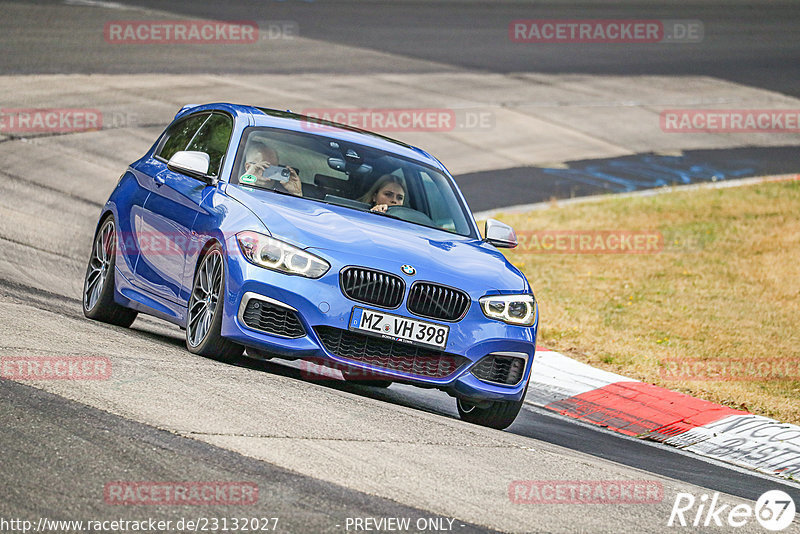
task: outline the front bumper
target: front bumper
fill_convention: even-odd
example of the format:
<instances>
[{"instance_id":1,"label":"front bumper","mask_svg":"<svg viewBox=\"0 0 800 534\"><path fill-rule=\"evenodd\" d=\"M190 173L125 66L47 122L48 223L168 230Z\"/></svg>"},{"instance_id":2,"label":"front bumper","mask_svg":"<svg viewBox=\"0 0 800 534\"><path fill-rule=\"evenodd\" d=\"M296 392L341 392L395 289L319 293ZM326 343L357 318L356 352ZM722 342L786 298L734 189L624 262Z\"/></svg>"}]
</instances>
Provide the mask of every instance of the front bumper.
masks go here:
<instances>
[{"instance_id":1,"label":"front bumper","mask_svg":"<svg viewBox=\"0 0 800 534\"><path fill-rule=\"evenodd\" d=\"M334 265L322 278L314 280L275 272L252 265L244 260L229 257L222 335L238 343L274 354L278 357L310 360L340 369L346 368L363 375L379 376L388 380L443 390L454 396L475 401L519 401L524 394L534 357L537 323L530 327L514 326L485 318L477 302L482 293L467 291L473 300L464 318L457 322L429 321L449 325L450 331L444 353L460 357L460 364L446 376L427 376L344 357L329 350L317 329L325 326L347 332L353 306L369 308L419 320L423 319L407 311L404 301L398 308L389 310L357 303L344 296L339 287L339 266ZM261 299L297 313L304 335L297 337L271 334L249 327L242 318L248 300ZM498 384L478 379L471 371L483 357L497 352L518 354L526 360L521 379L513 385Z\"/></svg>"}]
</instances>

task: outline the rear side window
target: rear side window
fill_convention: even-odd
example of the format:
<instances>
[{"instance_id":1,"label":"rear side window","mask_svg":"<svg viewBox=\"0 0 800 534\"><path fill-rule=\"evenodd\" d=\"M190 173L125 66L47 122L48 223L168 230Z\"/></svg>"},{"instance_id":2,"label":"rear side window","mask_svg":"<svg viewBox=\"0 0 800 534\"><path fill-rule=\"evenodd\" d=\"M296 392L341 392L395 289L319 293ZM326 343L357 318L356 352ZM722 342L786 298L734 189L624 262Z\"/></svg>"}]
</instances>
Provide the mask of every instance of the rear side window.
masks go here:
<instances>
[{"instance_id":1,"label":"rear side window","mask_svg":"<svg viewBox=\"0 0 800 534\"><path fill-rule=\"evenodd\" d=\"M167 161L178 151L185 150L197 131L203 124L210 115L205 113L203 114L193 115L174 124L169 127L165 135L165 140L156 156L162 158Z\"/></svg>"}]
</instances>

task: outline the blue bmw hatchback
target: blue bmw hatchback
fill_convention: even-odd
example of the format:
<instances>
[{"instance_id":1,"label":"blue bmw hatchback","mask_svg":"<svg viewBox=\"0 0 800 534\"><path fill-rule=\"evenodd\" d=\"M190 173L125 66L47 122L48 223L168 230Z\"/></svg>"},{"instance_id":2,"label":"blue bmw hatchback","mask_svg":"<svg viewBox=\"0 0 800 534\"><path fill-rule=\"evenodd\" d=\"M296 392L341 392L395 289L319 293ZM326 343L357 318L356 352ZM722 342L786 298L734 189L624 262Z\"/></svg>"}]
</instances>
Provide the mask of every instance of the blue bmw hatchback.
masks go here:
<instances>
[{"instance_id":1,"label":"blue bmw hatchback","mask_svg":"<svg viewBox=\"0 0 800 534\"><path fill-rule=\"evenodd\" d=\"M101 213L85 278L83 305L86 317L128 327L139 312L165 319L185 329L188 351L230 362L246 350L250 357L300 359L340 369L345 379L384 387L396 382L441 389L457 399L458 410L463 420L496 428L509 427L521 409L533 362L538 322L538 305L525 277L496 248L517 246L513 229L489 219L482 237L461 193L442 163L422 150L373 133L288 112L230 104L184 106L148 152L125 171Z\"/></svg>"}]
</instances>

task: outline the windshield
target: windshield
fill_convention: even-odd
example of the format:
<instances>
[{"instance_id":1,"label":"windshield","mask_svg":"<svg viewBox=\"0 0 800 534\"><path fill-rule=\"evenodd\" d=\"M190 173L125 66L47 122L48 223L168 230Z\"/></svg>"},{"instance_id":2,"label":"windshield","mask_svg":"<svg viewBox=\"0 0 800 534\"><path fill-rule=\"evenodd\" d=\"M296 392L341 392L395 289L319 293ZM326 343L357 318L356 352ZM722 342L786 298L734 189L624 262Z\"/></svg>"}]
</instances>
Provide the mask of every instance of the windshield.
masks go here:
<instances>
[{"instance_id":1,"label":"windshield","mask_svg":"<svg viewBox=\"0 0 800 534\"><path fill-rule=\"evenodd\" d=\"M249 128L242 137L231 182L239 187L265 189L372 213L377 217L385 216L470 237L475 237L465 206L461 203L450 179L438 170L388 152L340 140L333 137L268 128Z\"/></svg>"}]
</instances>

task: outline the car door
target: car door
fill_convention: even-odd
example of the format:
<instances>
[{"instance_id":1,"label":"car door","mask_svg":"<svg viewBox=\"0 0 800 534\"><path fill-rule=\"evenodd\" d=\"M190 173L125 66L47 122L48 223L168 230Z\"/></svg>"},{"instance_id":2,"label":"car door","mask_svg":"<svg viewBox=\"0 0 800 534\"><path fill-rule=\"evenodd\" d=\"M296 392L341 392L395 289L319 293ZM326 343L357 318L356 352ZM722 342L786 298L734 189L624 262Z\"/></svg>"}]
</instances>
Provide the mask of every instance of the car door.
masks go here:
<instances>
[{"instance_id":1,"label":"car door","mask_svg":"<svg viewBox=\"0 0 800 534\"><path fill-rule=\"evenodd\" d=\"M206 182L168 169L167 162L174 153L181 150L191 150L204 152L210 155L209 176L217 176L230 139L232 128L232 119L226 114L217 112L192 115L170 132L155 160L151 193L145 202L140 224L142 233L149 237L150 246L141 248L136 274L138 281L146 290L178 303L188 301L188 290L184 285L184 266L187 249L198 244L191 230L195 220L202 211L200 206L204 196L213 190Z\"/></svg>"},{"instance_id":2,"label":"car door","mask_svg":"<svg viewBox=\"0 0 800 534\"><path fill-rule=\"evenodd\" d=\"M154 250L160 248L159 244L162 240L144 220L144 206L151 193L163 185L155 179L166 167L165 163L172 154L185 146L194 134L209 116L211 112L205 112L180 119L172 123L165 131L151 157L141 160L129 169L135 177L137 186L135 193L130 196L129 218L120 222L124 240L122 244L125 248L124 256L129 264L132 283L141 288L152 289L149 281L152 277L150 264L153 260ZM148 255L148 264L140 261L143 253ZM139 273L143 273L141 279Z\"/></svg>"}]
</instances>

